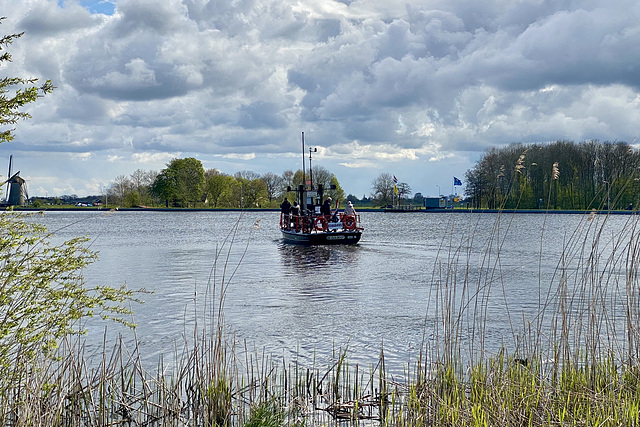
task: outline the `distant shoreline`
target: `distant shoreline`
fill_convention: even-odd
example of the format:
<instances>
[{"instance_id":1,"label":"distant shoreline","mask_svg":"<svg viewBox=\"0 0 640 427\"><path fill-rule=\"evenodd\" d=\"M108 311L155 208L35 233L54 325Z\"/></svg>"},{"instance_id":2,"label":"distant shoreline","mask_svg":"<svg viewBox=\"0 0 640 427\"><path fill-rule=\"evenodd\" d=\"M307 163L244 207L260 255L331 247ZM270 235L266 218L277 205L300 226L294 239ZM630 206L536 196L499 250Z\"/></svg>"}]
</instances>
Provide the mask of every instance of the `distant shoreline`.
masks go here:
<instances>
[{"instance_id":1,"label":"distant shoreline","mask_svg":"<svg viewBox=\"0 0 640 427\"><path fill-rule=\"evenodd\" d=\"M397 213L409 214L412 213L420 214L437 213L458 213L474 214L482 213L495 214L499 213L506 214L511 214L515 213L524 214L588 214L595 213L601 215L631 215L638 214L638 210L551 210L525 209L521 210L515 209L505 209L501 210L495 209L419 209L409 210L377 208L357 208L359 213L374 212ZM14 207L13 210L23 212L33 212L48 211L55 212L70 211L103 213L108 211L145 212L237 212L245 211L248 212L279 212L278 208L252 208L248 209L232 208L156 208L152 207L138 208L113 208L83 207L51 207L43 208L21 207Z\"/></svg>"}]
</instances>

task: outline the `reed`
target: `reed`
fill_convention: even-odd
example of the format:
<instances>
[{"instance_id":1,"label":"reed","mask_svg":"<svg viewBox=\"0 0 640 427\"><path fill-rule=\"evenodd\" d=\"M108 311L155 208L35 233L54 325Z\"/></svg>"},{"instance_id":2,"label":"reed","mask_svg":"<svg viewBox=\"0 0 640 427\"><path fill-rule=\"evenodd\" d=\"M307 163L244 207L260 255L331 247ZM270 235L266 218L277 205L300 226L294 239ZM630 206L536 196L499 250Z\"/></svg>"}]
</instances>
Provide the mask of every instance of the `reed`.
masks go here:
<instances>
[{"instance_id":1,"label":"reed","mask_svg":"<svg viewBox=\"0 0 640 427\"><path fill-rule=\"evenodd\" d=\"M561 425L640 426L640 371L639 356L640 284L638 280L640 241L637 216L633 214L613 236L607 227L610 215L585 214L580 226L564 235L563 250L550 283L539 277L538 312L530 319L509 313L511 336L498 345L488 342L489 299L504 291L508 275L499 261L504 240L515 234L508 215L498 214L480 260L471 259L470 247L477 243L475 232L456 246L444 240L430 279L434 285L426 309L430 330L416 359L404 366L406 380L398 381L387 370L384 345L380 349L377 364L363 367L349 362L349 349L336 348L332 364L305 366L241 347L224 330L224 293L241 261L230 265L230 251L238 247L236 227L216 251L202 316L191 337L175 347L173 354L161 356L153 373L144 368L139 347L123 339L109 345L105 339L99 360L88 358L81 340L64 339L55 358L40 358L36 364L26 364L17 357L14 366L7 368L12 386L1 395L0 424L9 426L38 425L61 426L153 425L172 426L304 426L345 424L361 426L557 426ZM546 254L541 243L539 256L541 264Z\"/></svg>"}]
</instances>

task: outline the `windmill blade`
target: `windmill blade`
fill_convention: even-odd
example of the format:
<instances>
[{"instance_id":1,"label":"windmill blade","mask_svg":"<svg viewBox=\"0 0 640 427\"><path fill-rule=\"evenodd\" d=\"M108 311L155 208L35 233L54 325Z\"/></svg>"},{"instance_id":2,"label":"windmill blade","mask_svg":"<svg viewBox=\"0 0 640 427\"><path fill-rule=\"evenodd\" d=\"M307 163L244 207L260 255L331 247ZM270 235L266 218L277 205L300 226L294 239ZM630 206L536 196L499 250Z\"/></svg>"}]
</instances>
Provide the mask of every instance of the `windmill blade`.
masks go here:
<instances>
[{"instance_id":1,"label":"windmill blade","mask_svg":"<svg viewBox=\"0 0 640 427\"><path fill-rule=\"evenodd\" d=\"M13 180L13 178L14 178L19 175L20 171L18 171L13 175L8 178L8 179L1 183L0 182L0 186L5 184ZM10 188L7 188L7 194L9 189ZM8 197L8 196L9 195L5 196Z\"/></svg>"},{"instance_id":2,"label":"windmill blade","mask_svg":"<svg viewBox=\"0 0 640 427\"><path fill-rule=\"evenodd\" d=\"M11 179L12 175L12 155L10 155L9 164L9 168L8 175L6 175L10 178L8 179L3 184L7 182ZM8 200L9 194L9 187L8 185L6 191L5 196L5 200Z\"/></svg>"},{"instance_id":3,"label":"windmill blade","mask_svg":"<svg viewBox=\"0 0 640 427\"><path fill-rule=\"evenodd\" d=\"M28 204L29 196L28 197L27 184L25 180L23 184L22 183L22 188L24 195L25 203Z\"/></svg>"}]
</instances>

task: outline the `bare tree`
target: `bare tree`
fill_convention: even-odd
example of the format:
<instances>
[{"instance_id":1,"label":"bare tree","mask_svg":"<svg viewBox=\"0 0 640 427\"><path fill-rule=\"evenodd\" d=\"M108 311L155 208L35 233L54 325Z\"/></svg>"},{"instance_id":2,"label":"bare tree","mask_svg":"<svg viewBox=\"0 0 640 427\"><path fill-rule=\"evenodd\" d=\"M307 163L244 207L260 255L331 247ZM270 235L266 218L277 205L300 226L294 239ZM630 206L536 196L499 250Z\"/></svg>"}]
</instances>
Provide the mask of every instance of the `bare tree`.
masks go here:
<instances>
[{"instance_id":1,"label":"bare tree","mask_svg":"<svg viewBox=\"0 0 640 427\"><path fill-rule=\"evenodd\" d=\"M279 198L286 190L283 178L271 172L267 172L260 177L265 184L267 189L267 197L270 202L275 198Z\"/></svg>"},{"instance_id":2,"label":"bare tree","mask_svg":"<svg viewBox=\"0 0 640 427\"><path fill-rule=\"evenodd\" d=\"M318 185L322 185L325 189L329 189L331 184L331 180L332 174L325 168L321 166L314 166L312 169L312 176L314 188L318 188Z\"/></svg>"},{"instance_id":3,"label":"bare tree","mask_svg":"<svg viewBox=\"0 0 640 427\"><path fill-rule=\"evenodd\" d=\"M404 182L402 182L397 185L400 200L401 199L408 198L412 193L411 188L408 183Z\"/></svg>"},{"instance_id":4,"label":"bare tree","mask_svg":"<svg viewBox=\"0 0 640 427\"><path fill-rule=\"evenodd\" d=\"M239 171L234 174L234 178L238 179L239 178L246 179L244 180L250 181L261 178L259 177L261 176L257 173L252 171L245 170L243 171Z\"/></svg>"},{"instance_id":5,"label":"bare tree","mask_svg":"<svg viewBox=\"0 0 640 427\"><path fill-rule=\"evenodd\" d=\"M127 177L123 175L120 175L115 178L113 183L109 189L109 195L114 198L114 202L117 204L122 204L128 191L130 191L133 187L131 180Z\"/></svg>"},{"instance_id":6,"label":"bare tree","mask_svg":"<svg viewBox=\"0 0 640 427\"><path fill-rule=\"evenodd\" d=\"M293 189L295 185L294 184L294 173L292 170L288 170L284 172L283 171L282 177L283 181L283 185L286 187L290 187Z\"/></svg>"},{"instance_id":7,"label":"bare tree","mask_svg":"<svg viewBox=\"0 0 640 427\"><path fill-rule=\"evenodd\" d=\"M222 174L220 170L215 168L213 169L207 169L205 172L205 178L208 179L211 177L215 176L220 175Z\"/></svg>"},{"instance_id":8,"label":"bare tree","mask_svg":"<svg viewBox=\"0 0 640 427\"><path fill-rule=\"evenodd\" d=\"M377 177L376 177L372 183L372 198L380 205L385 206L390 204L393 202L394 186L394 180L392 175L388 173L382 173Z\"/></svg>"},{"instance_id":9,"label":"bare tree","mask_svg":"<svg viewBox=\"0 0 640 427\"><path fill-rule=\"evenodd\" d=\"M141 169L138 169L132 173L130 177L130 182L131 180L132 187L140 193L141 193L141 189L145 184L146 186L146 175L145 171Z\"/></svg>"}]
</instances>

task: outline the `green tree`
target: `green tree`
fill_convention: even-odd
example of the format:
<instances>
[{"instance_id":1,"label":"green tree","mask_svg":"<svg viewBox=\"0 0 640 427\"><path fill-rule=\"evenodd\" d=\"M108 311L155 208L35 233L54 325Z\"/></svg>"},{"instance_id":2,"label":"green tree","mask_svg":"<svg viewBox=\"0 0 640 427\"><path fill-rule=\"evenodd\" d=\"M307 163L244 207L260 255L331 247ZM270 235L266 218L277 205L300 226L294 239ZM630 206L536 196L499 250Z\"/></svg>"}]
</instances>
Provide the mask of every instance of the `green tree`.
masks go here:
<instances>
[{"instance_id":1,"label":"green tree","mask_svg":"<svg viewBox=\"0 0 640 427\"><path fill-rule=\"evenodd\" d=\"M2 265L0 272L0 367L6 368L27 362L39 354L50 355L60 337L79 332L74 326L80 318L97 314L105 318L113 316L124 322L120 316L130 313L123 305L133 294L124 288L116 289L104 286L86 287L81 271L98 257L84 246L88 238L80 237L69 240L59 245L50 244L50 235L45 227L17 214L0 215L0 261Z\"/></svg>"},{"instance_id":2,"label":"green tree","mask_svg":"<svg viewBox=\"0 0 640 427\"><path fill-rule=\"evenodd\" d=\"M140 194L137 190L133 189L135 190L128 191L125 196L123 200L123 206L126 207L133 207L140 206L141 204L141 198Z\"/></svg>"},{"instance_id":3,"label":"green tree","mask_svg":"<svg viewBox=\"0 0 640 427\"><path fill-rule=\"evenodd\" d=\"M297 191L299 185L307 185L307 180L309 179L308 170L304 175L302 171L302 170L299 169L293 174L292 179L292 184L293 182L292 190Z\"/></svg>"},{"instance_id":4,"label":"green tree","mask_svg":"<svg viewBox=\"0 0 640 427\"><path fill-rule=\"evenodd\" d=\"M201 162L194 158L187 158L183 159L175 159L169 164L168 168L175 176L177 188L177 195L178 203L184 206L194 205L202 200L203 193L205 182L204 169Z\"/></svg>"},{"instance_id":5,"label":"green tree","mask_svg":"<svg viewBox=\"0 0 640 427\"><path fill-rule=\"evenodd\" d=\"M20 120L31 118L30 114L21 110L25 105L35 101L42 94L51 93L54 88L52 83L49 79L43 84L37 87L38 79L33 78L27 79L19 77L5 77L0 79L0 127L13 126ZM5 49L25 33L4 35L0 40L0 51L5 50L0 56L0 66L11 61L11 56ZM0 129L0 143L11 141L14 137L13 132L15 128L12 127L8 129ZM1 23L6 18L0 18Z\"/></svg>"},{"instance_id":6,"label":"green tree","mask_svg":"<svg viewBox=\"0 0 640 427\"><path fill-rule=\"evenodd\" d=\"M345 194L337 178L334 174L331 174L326 192L325 193L326 195L331 197L335 201L341 201L345 200Z\"/></svg>"},{"instance_id":7,"label":"green tree","mask_svg":"<svg viewBox=\"0 0 640 427\"><path fill-rule=\"evenodd\" d=\"M260 178L256 178L248 182L244 189L245 207L263 207L269 201L268 194L268 190L266 185L264 181Z\"/></svg>"},{"instance_id":8,"label":"green tree","mask_svg":"<svg viewBox=\"0 0 640 427\"><path fill-rule=\"evenodd\" d=\"M569 141L558 141L550 144L514 144L499 149L495 148L487 152L466 175L467 182L465 192L472 200L473 207L501 208L524 208L529 207L575 209L601 208L607 205L607 192L611 193L612 208L626 208L638 198L640 189L626 183L637 180L640 167L640 153L625 142L609 142L587 141L579 144ZM616 198L620 192L620 199Z\"/></svg>"},{"instance_id":9,"label":"green tree","mask_svg":"<svg viewBox=\"0 0 640 427\"><path fill-rule=\"evenodd\" d=\"M164 170L158 174L155 179L151 186L151 195L161 202L165 204L166 207L169 207L169 203L173 201L177 190L176 189L171 176L170 177L166 170Z\"/></svg>"},{"instance_id":10,"label":"green tree","mask_svg":"<svg viewBox=\"0 0 640 427\"><path fill-rule=\"evenodd\" d=\"M86 238L75 238L58 245L50 243L51 234L34 220L26 220L24 216L14 213L0 216L0 367L3 373L0 377L0 394L4 393L9 382L17 390L22 381L26 381L30 371L35 368L31 362L38 356L51 356L60 337L79 332L75 325L79 319L96 314L106 318L114 316L124 322L120 316L130 313L123 305L134 295L123 287L119 289L101 286L86 287L81 273L84 268L96 259L96 254L85 247ZM37 89L37 79L3 78L0 82L0 126L11 126L31 116L19 109L36 100L40 93L49 93L54 88L49 80ZM0 41L0 51L10 44L23 33L3 37ZM13 140L13 128L0 131L0 143ZM5 52L0 57L0 65L10 60L10 55Z\"/></svg>"},{"instance_id":11,"label":"green tree","mask_svg":"<svg viewBox=\"0 0 640 427\"><path fill-rule=\"evenodd\" d=\"M231 207L240 208L250 208L261 207L263 202L268 202L268 193L265 183L259 178L250 180L237 176L231 186L231 198L230 196Z\"/></svg>"},{"instance_id":12,"label":"green tree","mask_svg":"<svg viewBox=\"0 0 640 427\"><path fill-rule=\"evenodd\" d=\"M204 169L201 162L194 158L185 158L183 159L174 159L159 173L151 187L151 191L154 196L164 201L167 206L171 203L178 206L185 206L194 205L201 201L204 194L205 182L206 184Z\"/></svg>"},{"instance_id":13,"label":"green tree","mask_svg":"<svg viewBox=\"0 0 640 427\"><path fill-rule=\"evenodd\" d=\"M240 177L236 176L231 183L230 190L231 188L230 194L228 199L229 207L245 209L246 205L244 197L244 189L249 181Z\"/></svg>"},{"instance_id":14,"label":"green tree","mask_svg":"<svg viewBox=\"0 0 640 427\"><path fill-rule=\"evenodd\" d=\"M206 177L206 181L205 188L207 203L210 207L225 207L231 194L231 187L234 181L234 178L230 176L222 174L217 170L209 170L205 173Z\"/></svg>"}]
</instances>

